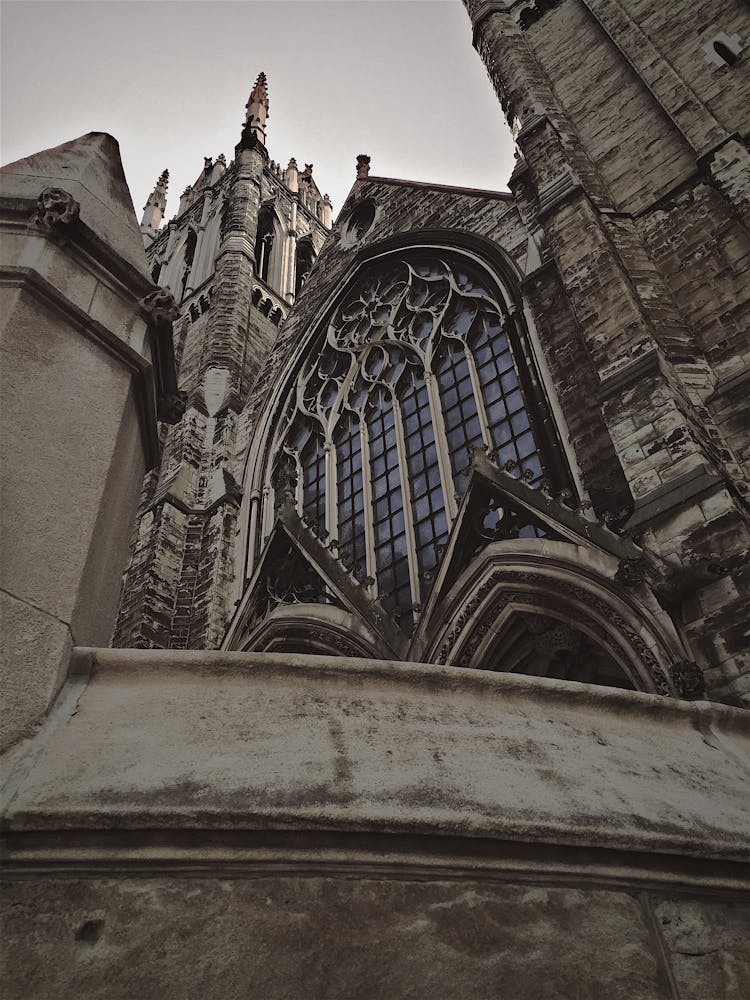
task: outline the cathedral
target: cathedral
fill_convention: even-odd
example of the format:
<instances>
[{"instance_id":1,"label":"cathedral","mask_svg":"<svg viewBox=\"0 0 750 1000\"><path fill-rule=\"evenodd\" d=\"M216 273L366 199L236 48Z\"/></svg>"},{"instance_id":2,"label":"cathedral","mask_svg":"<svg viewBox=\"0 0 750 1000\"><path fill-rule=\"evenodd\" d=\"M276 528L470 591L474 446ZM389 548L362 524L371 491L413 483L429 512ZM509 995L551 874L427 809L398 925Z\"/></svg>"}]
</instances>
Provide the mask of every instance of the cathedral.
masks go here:
<instances>
[{"instance_id":1,"label":"cathedral","mask_svg":"<svg viewBox=\"0 0 750 1000\"><path fill-rule=\"evenodd\" d=\"M8 997L430 998L737 1000L750 992L746 913L748 702L750 698L750 73L750 15L741 0L666 5L647 0L464 0L474 39L517 147L508 190L488 191L378 176L376 155L352 152L352 190L336 215L312 164L274 162L268 79L261 71L250 92L233 154L207 157L166 222L169 170L162 170L137 225L114 139L95 133L5 167L0 205L8 421L4 617L9 626L2 807L8 887Z\"/></svg>"}]
</instances>

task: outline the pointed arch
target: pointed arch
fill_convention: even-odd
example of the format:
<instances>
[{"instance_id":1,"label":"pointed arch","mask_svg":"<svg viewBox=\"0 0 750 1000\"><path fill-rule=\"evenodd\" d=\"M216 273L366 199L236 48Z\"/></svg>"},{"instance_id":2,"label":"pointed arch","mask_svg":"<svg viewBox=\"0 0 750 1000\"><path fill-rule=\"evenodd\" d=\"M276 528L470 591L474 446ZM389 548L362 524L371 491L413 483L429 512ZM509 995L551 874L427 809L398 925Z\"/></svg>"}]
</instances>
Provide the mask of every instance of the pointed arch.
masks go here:
<instances>
[{"instance_id":1,"label":"pointed arch","mask_svg":"<svg viewBox=\"0 0 750 1000\"><path fill-rule=\"evenodd\" d=\"M521 672L627 687L646 692L674 696L676 692L672 679L672 667L686 655L673 626L645 584L636 595L613 579L619 564L617 558L588 547L550 539L518 538L491 544L467 568L433 612L425 630L433 636L425 650L425 658L432 662L499 671L517 669ZM536 666L516 645L522 632L543 635L538 647L547 654L555 652L555 643L573 655L599 657L600 674L591 674L586 663L569 662L566 673L549 667L549 657L537 657ZM563 638L559 625L568 631Z\"/></svg>"},{"instance_id":2,"label":"pointed arch","mask_svg":"<svg viewBox=\"0 0 750 1000\"><path fill-rule=\"evenodd\" d=\"M295 284L294 289L295 297L299 294L300 290L310 271L316 256L311 236L307 235L300 238L297 242L295 254Z\"/></svg>"},{"instance_id":3,"label":"pointed arch","mask_svg":"<svg viewBox=\"0 0 750 1000\"><path fill-rule=\"evenodd\" d=\"M284 228L277 212L274 198L270 199L261 205L259 210L255 244L256 273L264 282L276 291L281 293L281 285L284 251L285 237Z\"/></svg>"},{"instance_id":4,"label":"pointed arch","mask_svg":"<svg viewBox=\"0 0 750 1000\"><path fill-rule=\"evenodd\" d=\"M363 255L323 310L288 365L249 469L253 481L247 519L255 534L249 544L258 548L273 524L273 492L268 462L284 448L296 454L300 475L299 511L316 520L323 536L336 542L342 563L409 635L422 610L457 506L456 497L465 487L464 469L471 445L481 445L515 461L538 485L542 474L542 452L547 476L558 488L572 484L527 336L517 268L497 246L452 232L449 241L424 233L399 242L387 241ZM452 399L458 384L465 397Z\"/></svg>"}]
</instances>

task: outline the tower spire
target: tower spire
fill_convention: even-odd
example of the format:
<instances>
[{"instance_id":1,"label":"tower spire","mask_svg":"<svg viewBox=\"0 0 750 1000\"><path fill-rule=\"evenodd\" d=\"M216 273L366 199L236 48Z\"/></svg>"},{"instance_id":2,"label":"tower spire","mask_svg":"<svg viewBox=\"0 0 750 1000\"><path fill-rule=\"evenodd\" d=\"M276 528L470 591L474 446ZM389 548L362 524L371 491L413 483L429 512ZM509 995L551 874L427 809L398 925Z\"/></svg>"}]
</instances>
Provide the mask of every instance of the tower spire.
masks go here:
<instances>
[{"instance_id":1,"label":"tower spire","mask_svg":"<svg viewBox=\"0 0 750 1000\"><path fill-rule=\"evenodd\" d=\"M246 130L250 131L258 141L265 145L266 129L266 120L268 116L269 106L267 79L265 74L262 70L257 78L246 105Z\"/></svg>"},{"instance_id":2,"label":"tower spire","mask_svg":"<svg viewBox=\"0 0 750 1000\"><path fill-rule=\"evenodd\" d=\"M150 195L145 206L140 228L145 237L153 238L160 227L166 208L167 193L169 178L169 170L165 168L158 179L154 189Z\"/></svg>"}]
</instances>

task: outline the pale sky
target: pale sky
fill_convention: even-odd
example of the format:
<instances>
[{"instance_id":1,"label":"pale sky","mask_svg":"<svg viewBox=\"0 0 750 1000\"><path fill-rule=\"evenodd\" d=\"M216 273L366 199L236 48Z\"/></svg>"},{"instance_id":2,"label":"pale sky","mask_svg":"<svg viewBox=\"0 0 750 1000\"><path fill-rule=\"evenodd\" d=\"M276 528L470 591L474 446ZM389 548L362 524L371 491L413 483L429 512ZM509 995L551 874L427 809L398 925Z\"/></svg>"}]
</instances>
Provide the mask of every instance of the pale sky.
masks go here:
<instances>
[{"instance_id":1,"label":"pale sky","mask_svg":"<svg viewBox=\"0 0 750 1000\"><path fill-rule=\"evenodd\" d=\"M293 155L301 166L313 162L316 182L332 198L335 216L354 180L356 154L372 156L371 174L498 190L505 189L513 166L513 143L482 62L472 47L470 21L459 0L77 0L3 0L2 5L0 156L4 164L92 131L107 131L118 139L138 218L161 169L171 170L167 219L176 212L181 191L198 177L205 157L225 153L229 162L241 132L247 98L259 70L267 72L270 101L267 141L270 156L284 166Z\"/></svg>"}]
</instances>

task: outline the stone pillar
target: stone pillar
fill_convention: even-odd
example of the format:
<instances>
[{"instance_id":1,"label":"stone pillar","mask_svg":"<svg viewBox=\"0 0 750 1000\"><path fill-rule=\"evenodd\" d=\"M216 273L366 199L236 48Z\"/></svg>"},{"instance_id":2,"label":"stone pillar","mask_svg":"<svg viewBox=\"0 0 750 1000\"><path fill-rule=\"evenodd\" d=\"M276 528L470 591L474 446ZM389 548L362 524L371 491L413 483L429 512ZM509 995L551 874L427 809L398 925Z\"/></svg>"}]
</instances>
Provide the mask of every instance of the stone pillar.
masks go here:
<instances>
[{"instance_id":1,"label":"stone pillar","mask_svg":"<svg viewBox=\"0 0 750 1000\"><path fill-rule=\"evenodd\" d=\"M116 141L109 135L94 133L7 166L0 175L2 199L0 242L3 430L2 437L2 613L4 633L2 675L3 706L0 750L31 734L42 720L67 672L72 646L109 643L142 476L158 460L157 419L180 419L171 335L172 300L152 284Z\"/></svg>"}]
</instances>

